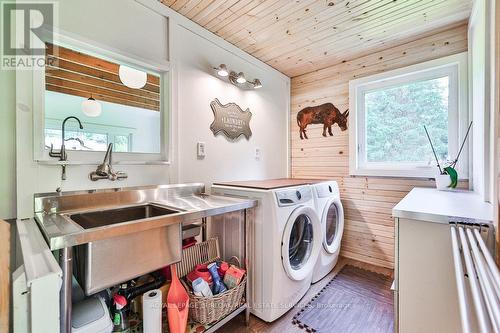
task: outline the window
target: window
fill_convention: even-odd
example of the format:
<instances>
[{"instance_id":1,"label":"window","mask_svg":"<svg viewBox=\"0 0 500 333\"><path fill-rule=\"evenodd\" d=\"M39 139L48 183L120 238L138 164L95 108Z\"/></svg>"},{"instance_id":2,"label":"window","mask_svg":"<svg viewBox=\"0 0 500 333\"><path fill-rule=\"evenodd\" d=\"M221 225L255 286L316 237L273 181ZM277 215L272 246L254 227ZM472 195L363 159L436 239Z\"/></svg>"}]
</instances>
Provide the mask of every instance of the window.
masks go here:
<instances>
[{"instance_id":1,"label":"window","mask_svg":"<svg viewBox=\"0 0 500 333\"><path fill-rule=\"evenodd\" d=\"M106 150L108 142L108 134L79 131L73 130L68 130L65 134L65 143L66 149L71 150ZM61 137L62 137L60 129L55 129L45 128L45 146L47 149L51 147L51 144L56 149L61 146Z\"/></svg>"},{"instance_id":2,"label":"window","mask_svg":"<svg viewBox=\"0 0 500 333\"><path fill-rule=\"evenodd\" d=\"M119 152L129 152L130 150L131 143L130 136L128 135L115 135L114 138L114 151Z\"/></svg>"},{"instance_id":3,"label":"window","mask_svg":"<svg viewBox=\"0 0 500 333\"><path fill-rule=\"evenodd\" d=\"M137 130L133 128L120 127L100 126L94 124L90 124L84 123L84 130L80 129L72 124L65 130L65 146L67 151L106 151L109 143L113 143L113 152L132 152L131 148L134 134ZM56 149L61 146L61 140L62 136L61 129L57 128L59 120L55 119L47 119L45 131L45 148L50 150L51 144Z\"/></svg>"},{"instance_id":4,"label":"window","mask_svg":"<svg viewBox=\"0 0 500 333\"><path fill-rule=\"evenodd\" d=\"M433 142L440 164L455 158L468 124L467 99L467 57L464 53L356 80L350 81L350 109L355 111L350 114L350 152L350 174L358 175L416 177L433 177L438 172L433 154L424 130L425 124ZM460 178L467 178L468 153L463 151L458 167Z\"/></svg>"}]
</instances>

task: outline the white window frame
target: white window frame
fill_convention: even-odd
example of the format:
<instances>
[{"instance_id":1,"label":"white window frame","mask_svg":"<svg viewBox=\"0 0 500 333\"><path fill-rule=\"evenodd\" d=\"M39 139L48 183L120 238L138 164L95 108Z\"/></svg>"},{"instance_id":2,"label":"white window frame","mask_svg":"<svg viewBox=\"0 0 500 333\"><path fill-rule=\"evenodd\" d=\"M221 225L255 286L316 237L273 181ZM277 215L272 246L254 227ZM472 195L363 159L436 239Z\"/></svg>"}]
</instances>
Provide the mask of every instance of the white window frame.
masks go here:
<instances>
[{"instance_id":1,"label":"white window frame","mask_svg":"<svg viewBox=\"0 0 500 333\"><path fill-rule=\"evenodd\" d=\"M433 178L439 172L433 159L431 165L414 163L397 163L391 162L375 163L366 161L366 131L362 130L366 128L365 118L364 99L365 94L374 90L396 86L416 81L429 80L445 76L450 76L448 126L449 140L448 147L450 158L455 158L462 140L467 130L469 116L468 103L467 52L445 57L390 71L350 81L349 86L350 115L349 120L349 169L350 175L369 176L377 176L421 178ZM469 145L465 144L457 166L457 170L460 179L468 179L469 167Z\"/></svg>"},{"instance_id":2,"label":"white window frame","mask_svg":"<svg viewBox=\"0 0 500 333\"><path fill-rule=\"evenodd\" d=\"M171 165L171 157L173 137L170 125L172 121L172 98L171 83L173 79L172 69L169 60L155 60L145 59L133 54L118 50L74 34L59 31L52 34L56 44L72 49L77 50L105 59L134 67L141 68L149 72L153 72L160 76L160 120L161 124L160 131L160 140L161 144L159 153L127 152L117 152L112 155L114 164L133 165L155 164L164 165ZM40 164L52 165L61 163L48 155L49 150L45 148L45 70L32 70L33 126L33 160ZM62 162L68 165L96 165L102 162L103 152L97 151L75 150L68 150L68 161Z\"/></svg>"}]
</instances>

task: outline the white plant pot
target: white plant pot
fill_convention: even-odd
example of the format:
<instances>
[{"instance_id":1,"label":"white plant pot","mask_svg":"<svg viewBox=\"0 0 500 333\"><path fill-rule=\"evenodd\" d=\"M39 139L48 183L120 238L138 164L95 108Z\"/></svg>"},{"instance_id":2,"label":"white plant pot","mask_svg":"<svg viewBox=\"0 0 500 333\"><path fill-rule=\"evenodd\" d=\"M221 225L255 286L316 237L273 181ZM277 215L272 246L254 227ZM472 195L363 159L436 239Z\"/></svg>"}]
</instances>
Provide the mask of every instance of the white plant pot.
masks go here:
<instances>
[{"instance_id":1,"label":"white plant pot","mask_svg":"<svg viewBox=\"0 0 500 333\"><path fill-rule=\"evenodd\" d=\"M450 175L446 174L439 174L435 176L436 188L439 190L450 190L449 185L452 183Z\"/></svg>"}]
</instances>

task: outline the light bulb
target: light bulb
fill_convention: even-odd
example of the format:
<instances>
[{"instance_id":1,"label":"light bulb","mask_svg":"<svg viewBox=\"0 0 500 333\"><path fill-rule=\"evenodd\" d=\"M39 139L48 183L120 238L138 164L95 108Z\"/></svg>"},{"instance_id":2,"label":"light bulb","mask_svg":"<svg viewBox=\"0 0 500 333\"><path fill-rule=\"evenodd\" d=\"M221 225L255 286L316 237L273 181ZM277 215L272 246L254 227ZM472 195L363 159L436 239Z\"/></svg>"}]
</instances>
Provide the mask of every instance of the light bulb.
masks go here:
<instances>
[{"instance_id":1,"label":"light bulb","mask_svg":"<svg viewBox=\"0 0 500 333\"><path fill-rule=\"evenodd\" d=\"M227 68L225 64L221 64L218 68L217 70L217 74L222 77L225 77L229 75Z\"/></svg>"},{"instance_id":2,"label":"light bulb","mask_svg":"<svg viewBox=\"0 0 500 333\"><path fill-rule=\"evenodd\" d=\"M102 111L102 109L101 104L92 97L88 99L83 101L82 104L82 111L86 116L93 117L97 117L101 115Z\"/></svg>"},{"instance_id":3,"label":"light bulb","mask_svg":"<svg viewBox=\"0 0 500 333\"><path fill-rule=\"evenodd\" d=\"M246 79L243 72L240 72L237 77L236 81L241 84L245 83L246 81Z\"/></svg>"},{"instance_id":4,"label":"light bulb","mask_svg":"<svg viewBox=\"0 0 500 333\"><path fill-rule=\"evenodd\" d=\"M147 79L147 73L124 65L119 65L119 76L122 83L126 86L130 88L137 89L141 89L146 85Z\"/></svg>"}]
</instances>

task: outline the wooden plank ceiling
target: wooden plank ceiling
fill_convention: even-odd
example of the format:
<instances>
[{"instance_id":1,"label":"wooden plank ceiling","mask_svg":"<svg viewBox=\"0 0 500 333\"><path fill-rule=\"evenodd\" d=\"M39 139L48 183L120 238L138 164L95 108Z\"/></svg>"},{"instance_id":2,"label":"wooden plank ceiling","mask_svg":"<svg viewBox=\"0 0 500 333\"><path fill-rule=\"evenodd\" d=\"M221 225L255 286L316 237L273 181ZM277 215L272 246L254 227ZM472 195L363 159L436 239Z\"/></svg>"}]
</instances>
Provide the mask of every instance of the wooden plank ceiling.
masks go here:
<instances>
[{"instance_id":1,"label":"wooden plank ceiling","mask_svg":"<svg viewBox=\"0 0 500 333\"><path fill-rule=\"evenodd\" d=\"M87 98L92 97L98 100L152 110L159 111L160 103L160 77L148 73L146 85L140 89L129 88L122 83L119 76L119 64L96 57L59 46L47 43L47 52L46 50L47 63L45 77L46 90Z\"/></svg>"},{"instance_id":2,"label":"wooden plank ceiling","mask_svg":"<svg viewBox=\"0 0 500 333\"><path fill-rule=\"evenodd\" d=\"M285 74L292 77L323 68L379 50L393 46L411 38L464 20L469 16L471 8L471 0L160 0L166 5Z\"/></svg>"}]
</instances>

